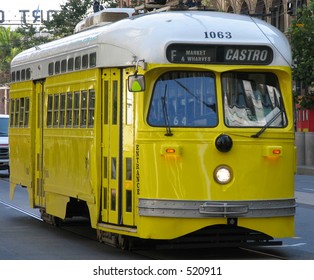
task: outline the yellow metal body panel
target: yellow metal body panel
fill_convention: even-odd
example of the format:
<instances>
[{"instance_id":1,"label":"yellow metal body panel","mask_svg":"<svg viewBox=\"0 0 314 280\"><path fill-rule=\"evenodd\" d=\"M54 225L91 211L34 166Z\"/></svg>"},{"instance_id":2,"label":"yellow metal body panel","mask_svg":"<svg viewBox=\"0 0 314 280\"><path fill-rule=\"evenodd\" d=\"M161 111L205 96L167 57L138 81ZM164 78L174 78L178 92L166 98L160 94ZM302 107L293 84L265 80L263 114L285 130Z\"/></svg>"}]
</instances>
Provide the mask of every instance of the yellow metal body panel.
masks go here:
<instances>
[{"instance_id":1,"label":"yellow metal body panel","mask_svg":"<svg viewBox=\"0 0 314 280\"><path fill-rule=\"evenodd\" d=\"M263 67L225 66L212 65L208 67L185 65L176 68L172 65L148 65L146 72L140 70L138 74L145 74L146 84L146 92L129 93L126 88L127 75L135 70L114 68L89 70L50 77L43 82L14 84L11 91L13 99L26 91L30 98L31 110L30 114L31 126L27 128L10 128L12 149L11 147L12 177L11 189L13 193L14 184L22 184L28 187L32 206L46 208L47 212L62 218L66 217L66 205L72 199L87 202L92 227L116 233L146 238L170 239L181 236L208 226L227 223L227 218L187 218L151 217L141 216L138 209L139 199L152 199L180 201L248 201L294 199L295 154L290 69L283 67L266 68L278 76L281 91L290 93L283 96L288 123L284 128L268 128L260 138L252 138L259 128L233 128L225 126L222 106L223 102L220 76L222 72L231 70L256 71L266 71ZM213 71L216 77L218 113L218 125L211 128L173 128L173 137L165 136L166 131L165 127L153 127L148 125L146 119L155 82L163 72L174 70L193 70L198 71ZM263 232L275 237L294 236L294 216L290 217L246 218L238 218L238 225ZM222 185L217 183L214 178L214 171L218 165L228 165L234 176L230 183ZM233 139L233 147L230 152L222 153L215 148L215 140L222 133L228 134ZM61 109L55 110L58 106L67 112L69 101L62 103L68 97L68 93L74 93L69 127L67 116ZM92 112L89 108L91 94L95 94L92 127L88 126ZM79 93L78 105L80 109L76 111L75 93ZM84 107L86 95L88 100ZM82 127L81 122L87 122Z\"/></svg>"},{"instance_id":2,"label":"yellow metal body panel","mask_svg":"<svg viewBox=\"0 0 314 280\"><path fill-rule=\"evenodd\" d=\"M102 145L102 198L101 221L106 223L119 224L123 221L123 225L134 226L134 201L132 176L133 148L133 117L132 102L128 99L132 99L132 96L126 94L126 90L121 92L122 87L121 82L120 69L104 69L102 75L103 94L102 95Z\"/></svg>"},{"instance_id":3,"label":"yellow metal body panel","mask_svg":"<svg viewBox=\"0 0 314 280\"><path fill-rule=\"evenodd\" d=\"M137 108L136 112L137 128L135 144L139 162L136 170L138 179L137 188L138 198L181 200L230 201L246 200L250 201L259 200L294 199L294 174L296 166L294 139L293 116L293 107L291 95L291 70L286 67L274 67L266 71L272 71L279 77L281 91L289 93L283 95L286 112L289 120L287 127L280 129L268 128L260 138L250 138L260 129L256 128L234 128L226 127L223 122L224 117L223 111L219 109L219 123L216 127L207 129L201 128L172 128L173 137L165 137L166 128L152 128L146 122L146 117L150 101L152 89L155 79L164 72L170 70L168 66L156 70L157 65L148 65L149 71L145 74L147 87L145 93L135 93ZM216 224L227 224L227 218L190 219L186 218L177 219L152 217L137 217L138 234L146 238L174 238L204 227ZM238 218L238 225L263 232L275 237L285 237L294 235L294 217L273 218ZM233 179L230 183L223 185L218 184L214 178L214 169L220 165L226 165L230 167L233 173ZM224 153L219 152L215 146L215 140L222 132L232 137L233 147L230 152ZM210 70L216 74L217 96L218 108L221 108L222 101L220 73L229 70L235 70L228 67L211 65ZM265 71L262 67L250 67L249 71ZM192 70L187 66L181 65L180 70ZM280 154L272 154L273 149L280 149ZM175 153L167 153L166 149L173 149ZM247 67L239 67L236 70L242 69L248 71ZM196 71L207 69L200 66Z\"/></svg>"},{"instance_id":4,"label":"yellow metal body panel","mask_svg":"<svg viewBox=\"0 0 314 280\"><path fill-rule=\"evenodd\" d=\"M138 227L141 227L141 231L136 233L138 237L139 233L142 238L151 239L172 239L177 238L191 232L193 232L209 226L220 225L226 225L226 219L224 218L191 219L179 218L181 219L167 218L145 217L138 220ZM294 236L294 217L276 217L274 218L239 218L238 225L239 226L258 231L268 234L273 237L278 238L285 238Z\"/></svg>"},{"instance_id":5,"label":"yellow metal body panel","mask_svg":"<svg viewBox=\"0 0 314 280\"><path fill-rule=\"evenodd\" d=\"M88 120L91 116L88 111L94 101L92 98L94 91L98 91L99 86L97 82L100 77L99 69L95 69L79 73L70 74L59 77L54 77L46 80L45 85L43 151L43 168L44 190L48 193L50 198L47 202L47 211L59 217L64 218L66 214L66 204L70 197L79 200L85 201L91 205L98 203L100 181L99 180L100 164L99 164L100 136L97 132L96 128L100 126L99 120L95 117L99 110L96 103L95 103L93 120ZM93 207L93 211L90 215L94 227L97 220L98 211ZM49 96L54 100L52 109L47 106ZM49 110L52 110L52 120L48 120ZM63 116L63 108L66 112L66 116ZM64 98L62 96L63 92L67 94ZM92 127L89 127L88 123L93 123ZM57 105L62 109L56 110ZM56 197L60 197L60 199L52 199ZM67 103L62 105L63 100ZM63 209L60 213L60 208Z\"/></svg>"},{"instance_id":6,"label":"yellow metal body panel","mask_svg":"<svg viewBox=\"0 0 314 280\"><path fill-rule=\"evenodd\" d=\"M35 119L34 127L35 145L33 152L34 152L34 160L35 164L34 173L34 205L37 207L45 207L46 205L45 200L45 196L43 172L44 164L43 160L44 152L43 148L44 148L43 138L44 132L44 81L36 81L35 84L35 93L34 100L36 103L36 109L34 113Z\"/></svg>"},{"instance_id":7,"label":"yellow metal body panel","mask_svg":"<svg viewBox=\"0 0 314 280\"><path fill-rule=\"evenodd\" d=\"M120 124L121 120L120 115L120 80L119 71L116 69L107 69L102 72L103 82L103 99L102 106L104 114L103 116L102 141L102 159L103 163L102 190L103 199L102 212L102 221L116 224L118 223L118 219L120 203L119 199L120 193L119 182L121 174L120 173L121 156L120 143Z\"/></svg>"},{"instance_id":8,"label":"yellow metal body panel","mask_svg":"<svg viewBox=\"0 0 314 280\"><path fill-rule=\"evenodd\" d=\"M294 167L291 163L294 159L294 151L293 144L287 142L283 147L285 153L280 157L273 158L269 157L264 157L263 152L264 145L268 143L274 143L274 140L263 141L262 143L256 143L256 140L233 136L233 140L236 146L233 150L226 154L221 153L216 150L213 140L220 134L207 134L203 133L204 137L208 136L208 141L199 141L196 134L190 133L185 137L192 139L186 142L182 142L179 138L173 145L180 143L182 155L165 155L159 154L163 144L154 140L149 144L147 139L144 144L139 144L141 158L140 167L145 168L148 162L151 164L150 173L141 172L141 185L146 186L140 189L141 197L148 197L178 199L183 200L187 199L212 200L240 200L289 198L294 196L293 184L290 184L294 177ZM220 165L226 165L232 168L234 178L231 183L224 185L219 185L214 179L214 169ZM156 134L156 138L161 135ZM167 145L171 147L171 142Z\"/></svg>"},{"instance_id":9,"label":"yellow metal body panel","mask_svg":"<svg viewBox=\"0 0 314 280\"><path fill-rule=\"evenodd\" d=\"M36 101L34 100L35 92L35 88L33 82L23 82L18 84L12 84L10 88L10 125L9 130L10 152L10 195L12 200L13 198L14 192L16 185L28 186L28 189L30 205L33 206L33 188L34 184L33 177L35 168L34 155L33 153L35 145L35 140L33 137L34 130L35 116L31 113L36 111Z\"/></svg>"}]
</instances>

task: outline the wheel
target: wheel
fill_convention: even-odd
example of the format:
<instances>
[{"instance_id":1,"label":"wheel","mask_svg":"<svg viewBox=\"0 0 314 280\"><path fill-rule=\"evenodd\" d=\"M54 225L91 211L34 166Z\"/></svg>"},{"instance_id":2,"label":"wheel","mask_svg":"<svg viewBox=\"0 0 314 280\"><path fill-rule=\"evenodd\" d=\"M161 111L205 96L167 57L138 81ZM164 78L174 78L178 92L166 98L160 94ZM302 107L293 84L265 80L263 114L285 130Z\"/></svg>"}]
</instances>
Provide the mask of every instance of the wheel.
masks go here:
<instances>
[{"instance_id":1,"label":"wheel","mask_svg":"<svg viewBox=\"0 0 314 280\"><path fill-rule=\"evenodd\" d=\"M125 237L127 236L119 235L118 238L118 246L123 250L130 250L131 248L131 244L129 238Z\"/></svg>"}]
</instances>

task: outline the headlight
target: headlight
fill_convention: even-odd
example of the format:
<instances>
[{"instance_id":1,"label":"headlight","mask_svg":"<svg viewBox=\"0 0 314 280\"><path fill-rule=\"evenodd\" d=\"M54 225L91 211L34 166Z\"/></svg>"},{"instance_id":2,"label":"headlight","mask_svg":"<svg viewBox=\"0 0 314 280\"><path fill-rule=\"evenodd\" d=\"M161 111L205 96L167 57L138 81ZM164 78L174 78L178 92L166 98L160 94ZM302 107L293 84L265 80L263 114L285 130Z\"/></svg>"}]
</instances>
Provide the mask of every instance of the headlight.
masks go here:
<instances>
[{"instance_id":1,"label":"headlight","mask_svg":"<svg viewBox=\"0 0 314 280\"><path fill-rule=\"evenodd\" d=\"M219 166L215 169L214 173L214 177L217 183L222 184L227 184L231 181L233 176L232 173L231 168L227 166Z\"/></svg>"}]
</instances>

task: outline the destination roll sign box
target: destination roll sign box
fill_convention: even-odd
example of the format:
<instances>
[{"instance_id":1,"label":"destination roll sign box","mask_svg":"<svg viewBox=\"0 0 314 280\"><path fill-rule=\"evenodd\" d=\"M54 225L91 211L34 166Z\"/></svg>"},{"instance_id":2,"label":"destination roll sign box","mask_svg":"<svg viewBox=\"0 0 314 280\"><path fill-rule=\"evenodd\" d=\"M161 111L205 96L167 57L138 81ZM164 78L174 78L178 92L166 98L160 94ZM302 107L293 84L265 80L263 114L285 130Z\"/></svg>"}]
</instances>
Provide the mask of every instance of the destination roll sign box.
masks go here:
<instances>
[{"instance_id":1,"label":"destination roll sign box","mask_svg":"<svg viewBox=\"0 0 314 280\"><path fill-rule=\"evenodd\" d=\"M267 65L271 63L273 59L273 52L271 48L267 46L256 46L248 45L250 46L224 45L203 45L181 44L172 44L167 47L166 51L166 55L169 62L173 63L198 64L226 64L263 65Z\"/></svg>"}]
</instances>

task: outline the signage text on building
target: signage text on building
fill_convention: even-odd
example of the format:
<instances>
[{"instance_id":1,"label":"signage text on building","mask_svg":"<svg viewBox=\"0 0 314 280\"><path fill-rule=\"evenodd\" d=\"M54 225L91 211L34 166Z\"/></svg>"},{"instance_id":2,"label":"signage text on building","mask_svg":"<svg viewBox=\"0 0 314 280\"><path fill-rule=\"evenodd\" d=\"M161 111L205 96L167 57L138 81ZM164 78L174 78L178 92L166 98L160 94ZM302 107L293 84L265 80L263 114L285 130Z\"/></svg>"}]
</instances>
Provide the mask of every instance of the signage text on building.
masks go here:
<instances>
[{"instance_id":1,"label":"signage text on building","mask_svg":"<svg viewBox=\"0 0 314 280\"><path fill-rule=\"evenodd\" d=\"M13 25L34 24L41 24L45 21L49 21L52 20L53 13L54 14L58 12L57 10L48 10L46 11L37 9L37 10L20 9L14 13L10 13L3 10L0 10L0 24L3 25Z\"/></svg>"}]
</instances>

